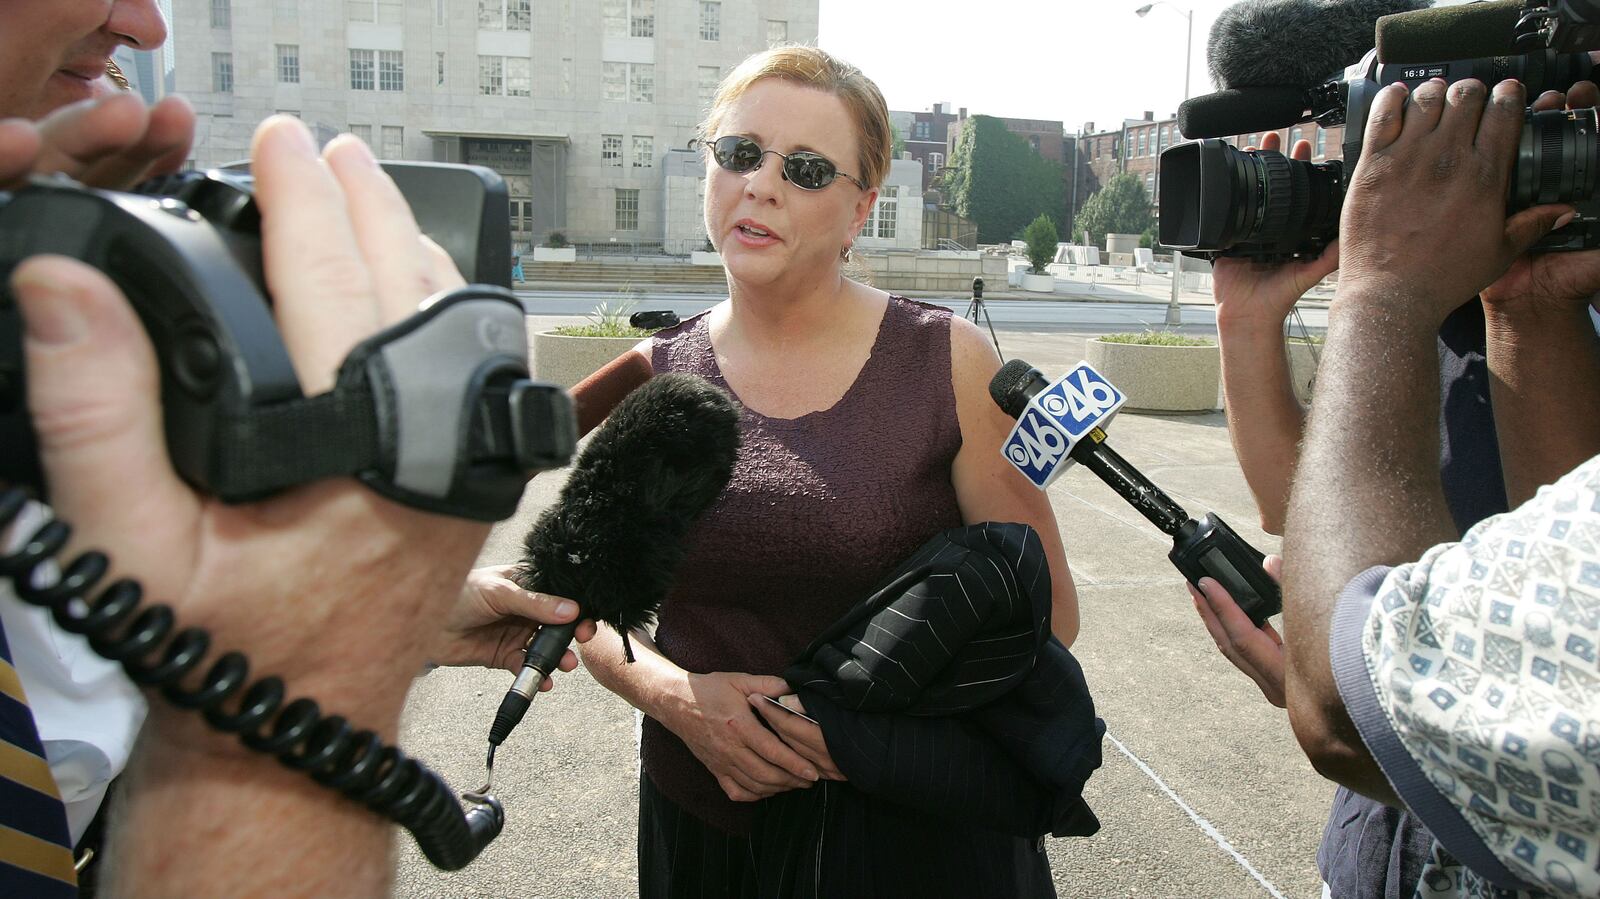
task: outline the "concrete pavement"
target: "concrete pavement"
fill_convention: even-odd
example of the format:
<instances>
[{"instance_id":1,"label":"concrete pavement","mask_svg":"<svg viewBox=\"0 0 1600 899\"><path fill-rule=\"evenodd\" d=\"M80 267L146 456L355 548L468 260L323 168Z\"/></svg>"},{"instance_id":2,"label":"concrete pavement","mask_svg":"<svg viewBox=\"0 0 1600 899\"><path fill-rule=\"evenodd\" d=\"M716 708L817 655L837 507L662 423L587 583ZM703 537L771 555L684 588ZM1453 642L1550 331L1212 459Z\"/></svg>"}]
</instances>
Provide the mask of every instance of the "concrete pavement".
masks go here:
<instances>
[{"instance_id":1,"label":"concrete pavement","mask_svg":"<svg viewBox=\"0 0 1600 899\"><path fill-rule=\"evenodd\" d=\"M1321 896L1314 855L1333 788L1314 773L1293 742L1284 713L1266 704L1253 684L1218 655L1166 555L1170 542L1081 467L1049 490L1080 596L1083 629L1075 647L1108 728L1104 765L1088 784L1085 797L1102 820L1103 830L1091 838L1051 840L1048 849L1061 897L1153 897L1231 899ZM437 873L403 836L397 895L404 897L622 897L636 895L634 868L637 767L634 712L581 671L560 678L557 690L540 698L524 724L500 751L495 787L509 814L504 835L466 872ZM1258 548L1274 552L1279 542L1258 530L1256 512L1231 450L1221 413L1187 416L1121 415L1110 428L1112 445L1194 514L1215 510ZM485 734L511 675L501 672L441 669L418 680L410 701L401 745L433 766L458 790L481 784ZM1086 333L1005 329L999 334L1005 356L1026 358L1047 372L1058 372L1082 358ZM515 561L523 533L560 488L561 476L550 472L531 483L516 517L496 528L480 559L485 564Z\"/></svg>"}]
</instances>

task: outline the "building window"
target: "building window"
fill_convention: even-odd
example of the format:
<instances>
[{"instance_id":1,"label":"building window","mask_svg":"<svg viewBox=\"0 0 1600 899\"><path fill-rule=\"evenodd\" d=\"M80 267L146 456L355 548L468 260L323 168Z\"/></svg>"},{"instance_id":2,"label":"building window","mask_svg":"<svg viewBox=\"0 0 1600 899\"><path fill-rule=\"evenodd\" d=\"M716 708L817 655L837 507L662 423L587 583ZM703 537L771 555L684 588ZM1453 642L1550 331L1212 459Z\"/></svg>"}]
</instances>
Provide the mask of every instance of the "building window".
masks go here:
<instances>
[{"instance_id":1,"label":"building window","mask_svg":"<svg viewBox=\"0 0 1600 899\"><path fill-rule=\"evenodd\" d=\"M479 95L499 96L504 94L504 57L479 55Z\"/></svg>"},{"instance_id":2,"label":"building window","mask_svg":"<svg viewBox=\"0 0 1600 899\"><path fill-rule=\"evenodd\" d=\"M919 140L929 140L931 134L929 122L924 121L918 121L914 123L913 131L914 139Z\"/></svg>"},{"instance_id":3,"label":"building window","mask_svg":"<svg viewBox=\"0 0 1600 899\"><path fill-rule=\"evenodd\" d=\"M507 57L505 65L505 73L506 95L513 97L529 97L531 93L531 60L525 57Z\"/></svg>"},{"instance_id":4,"label":"building window","mask_svg":"<svg viewBox=\"0 0 1600 899\"><path fill-rule=\"evenodd\" d=\"M213 91L217 93L232 94L234 85L234 75L232 53L212 53Z\"/></svg>"},{"instance_id":5,"label":"building window","mask_svg":"<svg viewBox=\"0 0 1600 899\"><path fill-rule=\"evenodd\" d=\"M1145 176L1145 187L1147 194L1152 197L1154 196L1155 183L1155 173L1147 173Z\"/></svg>"},{"instance_id":6,"label":"building window","mask_svg":"<svg viewBox=\"0 0 1600 899\"><path fill-rule=\"evenodd\" d=\"M1250 147L1259 147L1260 145L1259 140L1261 135L1253 133L1248 136L1248 139L1246 145Z\"/></svg>"},{"instance_id":7,"label":"building window","mask_svg":"<svg viewBox=\"0 0 1600 899\"><path fill-rule=\"evenodd\" d=\"M603 66L602 79L602 99L606 101L625 102L627 98L627 63L604 62Z\"/></svg>"},{"instance_id":8,"label":"building window","mask_svg":"<svg viewBox=\"0 0 1600 899\"><path fill-rule=\"evenodd\" d=\"M720 70L714 66L700 66L698 70L698 79L697 84L700 107L704 110L709 108L715 97L716 91L720 83Z\"/></svg>"},{"instance_id":9,"label":"building window","mask_svg":"<svg viewBox=\"0 0 1600 899\"><path fill-rule=\"evenodd\" d=\"M601 0L601 11L603 34L610 36L623 36L627 34L628 23L627 8L627 0Z\"/></svg>"},{"instance_id":10,"label":"building window","mask_svg":"<svg viewBox=\"0 0 1600 899\"><path fill-rule=\"evenodd\" d=\"M382 126L381 132L382 138L382 149L381 158L389 160L399 160L404 158L404 128L399 126Z\"/></svg>"},{"instance_id":11,"label":"building window","mask_svg":"<svg viewBox=\"0 0 1600 899\"><path fill-rule=\"evenodd\" d=\"M652 64L642 64L634 63L629 65L630 71L630 101L637 103L652 103L654 99L654 68Z\"/></svg>"},{"instance_id":12,"label":"building window","mask_svg":"<svg viewBox=\"0 0 1600 899\"><path fill-rule=\"evenodd\" d=\"M1137 135L1137 149L1135 155L1140 156L1146 155L1147 149L1147 134L1145 130L1141 129Z\"/></svg>"},{"instance_id":13,"label":"building window","mask_svg":"<svg viewBox=\"0 0 1600 899\"><path fill-rule=\"evenodd\" d=\"M861 233L865 237L874 237L886 239L895 239L897 231L898 186L890 185L882 188L878 199L865 224Z\"/></svg>"},{"instance_id":14,"label":"building window","mask_svg":"<svg viewBox=\"0 0 1600 899\"><path fill-rule=\"evenodd\" d=\"M621 231L639 231L639 189L615 189L615 229Z\"/></svg>"},{"instance_id":15,"label":"building window","mask_svg":"<svg viewBox=\"0 0 1600 899\"><path fill-rule=\"evenodd\" d=\"M560 88L561 96L571 96L573 88L574 74L574 60L570 57L562 57L560 68Z\"/></svg>"},{"instance_id":16,"label":"building window","mask_svg":"<svg viewBox=\"0 0 1600 899\"><path fill-rule=\"evenodd\" d=\"M444 52L440 51L435 53L436 61L436 86L442 87L446 85L446 56Z\"/></svg>"},{"instance_id":17,"label":"building window","mask_svg":"<svg viewBox=\"0 0 1600 899\"><path fill-rule=\"evenodd\" d=\"M654 0L630 0L630 36L650 38L654 36L655 27Z\"/></svg>"},{"instance_id":18,"label":"building window","mask_svg":"<svg viewBox=\"0 0 1600 899\"><path fill-rule=\"evenodd\" d=\"M489 30L528 31L531 27L531 0L478 0L478 21L480 30Z\"/></svg>"},{"instance_id":19,"label":"building window","mask_svg":"<svg viewBox=\"0 0 1600 899\"><path fill-rule=\"evenodd\" d=\"M1319 157L1325 156L1326 146L1326 130L1320 127L1316 127L1314 154Z\"/></svg>"},{"instance_id":20,"label":"building window","mask_svg":"<svg viewBox=\"0 0 1600 899\"><path fill-rule=\"evenodd\" d=\"M277 54L277 79L279 83L298 84L300 80L299 50L298 45L288 44L280 44L276 46Z\"/></svg>"},{"instance_id":21,"label":"building window","mask_svg":"<svg viewBox=\"0 0 1600 899\"><path fill-rule=\"evenodd\" d=\"M787 42L788 38L787 22L782 20L767 20L767 43L769 47Z\"/></svg>"},{"instance_id":22,"label":"building window","mask_svg":"<svg viewBox=\"0 0 1600 899\"><path fill-rule=\"evenodd\" d=\"M382 91L397 92L404 92L404 66L403 51L378 51L378 89Z\"/></svg>"},{"instance_id":23,"label":"building window","mask_svg":"<svg viewBox=\"0 0 1600 899\"><path fill-rule=\"evenodd\" d=\"M231 28L231 0L211 0L210 7L210 24L212 28L221 29Z\"/></svg>"},{"instance_id":24,"label":"building window","mask_svg":"<svg viewBox=\"0 0 1600 899\"><path fill-rule=\"evenodd\" d=\"M372 126L364 124L351 124L348 131L354 136L370 147L372 144Z\"/></svg>"},{"instance_id":25,"label":"building window","mask_svg":"<svg viewBox=\"0 0 1600 899\"><path fill-rule=\"evenodd\" d=\"M612 167L620 167L622 163L622 134L602 134L601 156L603 164Z\"/></svg>"},{"instance_id":26,"label":"building window","mask_svg":"<svg viewBox=\"0 0 1600 899\"><path fill-rule=\"evenodd\" d=\"M632 164L634 168L652 168L654 153L652 136L635 135L632 142L633 150L633 160Z\"/></svg>"},{"instance_id":27,"label":"building window","mask_svg":"<svg viewBox=\"0 0 1600 899\"><path fill-rule=\"evenodd\" d=\"M720 24L721 2L717 0L701 0L700 5L700 39L708 41L720 41Z\"/></svg>"},{"instance_id":28,"label":"building window","mask_svg":"<svg viewBox=\"0 0 1600 899\"><path fill-rule=\"evenodd\" d=\"M404 24L404 0L346 0L347 20L354 22L375 22L383 24Z\"/></svg>"},{"instance_id":29,"label":"building window","mask_svg":"<svg viewBox=\"0 0 1600 899\"><path fill-rule=\"evenodd\" d=\"M375 80L375 51L351 49L349 53L350 85L351 90L374 90L376 85Z\"/></svg>"},{"instance_id":30,"label":"building window","mask_svg":"<svg viewBox=\"0 0 1600 899\"><path fill-rule=\"evenodd\" d=\"M930 152L927 156L929 172L936 173L943 168L944 154L939 152Z\"/></svg>"},{"instance_id":31,"label":"building window","mask_svg":"<svg viewBox=\"0 0 1600 899\"><path fill-rule=\"evenodd\" d=\"M435 23L436 27L443 27L447 25L447 0L435 0Z\"/></svg>"},{"instance_id":32,"label":"building window","mask_svg":"<svg viewBox=\"0 0 1600 899\"><path fill-rule=\"evenodd\" d=\"M531 0L506 0L506 29L510 31L531 31Z\"/></svg>"}]
</instances>

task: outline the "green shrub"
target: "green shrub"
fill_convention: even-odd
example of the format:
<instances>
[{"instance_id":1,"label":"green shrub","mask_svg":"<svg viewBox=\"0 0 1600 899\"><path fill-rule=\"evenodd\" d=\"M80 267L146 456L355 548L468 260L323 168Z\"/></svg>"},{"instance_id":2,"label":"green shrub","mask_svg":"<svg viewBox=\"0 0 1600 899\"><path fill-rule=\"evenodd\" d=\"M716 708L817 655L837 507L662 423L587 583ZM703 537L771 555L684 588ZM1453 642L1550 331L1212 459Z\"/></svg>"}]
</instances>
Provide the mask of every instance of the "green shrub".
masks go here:
<instances>
[{"instance_id":1,"label":"green shrub","mask_svg":"<svg viewBox=\"0 0 1600 899\"><path fill-rule=\"evenodd\" d=\"M1147 331L1139 334L1127 333L1103 335L1097 339L1109 343L1154 346L1198 347L1215 345L1211 339L1191 337L1167 331Z\"/></svg>"},{"instance_id":2,"label":"green shrub","mask_svg":"<svg viewBox=\"0 0 1600 899\"><path fill-rule=\"evenodd\" d=\"M1059 237L1055 224L1049 216L1041 213L1026 228L1023 235L1032 272L1040 275L1047 274L1046 266L1054 261Z\"/></svg>"},{"instance_id":3,"label":"green shrub","mask_svg":"<svg viewBox=\"0 0 1600 899\"><path fill-rule=\"evenodd\" d=\"M605 302L601 302L589 316L590 323L583 325L566 326L554 329L551 333L561 336L590 337L610 337L643 338L652 335L654 331L632 327L628 320L634 305L632 302L622 302L614 309Z\"/></svg>"},{"instance_id":4,"label":"green shrub","mask_svg":"<svg viewBox=\"0 0 1600 899\"><path fill-rule=\"evenodd\" d=\"M553 230L548 234L544 245L548 248L559 249L568 247L569 243L563 231Z\"/></svg>"}]
</instances>

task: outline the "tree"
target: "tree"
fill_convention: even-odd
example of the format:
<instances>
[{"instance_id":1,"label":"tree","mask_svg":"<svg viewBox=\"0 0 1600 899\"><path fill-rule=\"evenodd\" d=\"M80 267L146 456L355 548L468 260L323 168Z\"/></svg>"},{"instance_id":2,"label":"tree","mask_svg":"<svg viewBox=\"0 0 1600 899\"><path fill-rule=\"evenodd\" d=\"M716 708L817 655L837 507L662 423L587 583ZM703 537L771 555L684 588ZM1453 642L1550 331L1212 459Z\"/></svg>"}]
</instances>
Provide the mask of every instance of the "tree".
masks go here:
<instances>
[{"instance_id":1,"label":"tree","mask_svg":"<svg viewBox=\"0 0 1600 899\"><path fill-rule=\"evenodd\" d=\"M890 123L891 135L891 159L899 159L906 149L904 139L900 130L892 123Z\"/></svg>"},{"instance_id":2,"label":"tree","mask_svg":"<svg viewBox=\"0 0 1600 899\"><path fill-rule=\"evenodd\" d=\"M1034 274L1047 274L1046 266L1054 261L1059 238L1055 223L1050 217L1041 213L1025 229L1023 238L1027 246L1027 254Z\"/></svg>"},{"instance_id":3,"label":"tree","mask_svg":"<svg viewBox=\"0 0 1600 899\"><path fill-rule=\"evenodd\" d=\"M1106 233L1142 234L1153 226L1150 198L1138 176L1125 173L1116 176L1085 202L1072 228L1072 235L1081 235L1086 229L1090 234L1090 240L1093 245L1103 245Z\"/></svg>"},{"instance_id":4,"label":"tree","mask_svg":"<svg viewBox=\"0 0 1600 899\"><path fill-rule=\"evenodd\" d=\"M1059 215L1062 209L1063 172L1060 164L1044 159L1022 138L1008 131L1000 120L982 115L970 118L963 127L946 170L943 191L956 213L976 223L980 243L997 243L1019 237L1026 225L1039 215Z\"/></svg>"}]
</instances>

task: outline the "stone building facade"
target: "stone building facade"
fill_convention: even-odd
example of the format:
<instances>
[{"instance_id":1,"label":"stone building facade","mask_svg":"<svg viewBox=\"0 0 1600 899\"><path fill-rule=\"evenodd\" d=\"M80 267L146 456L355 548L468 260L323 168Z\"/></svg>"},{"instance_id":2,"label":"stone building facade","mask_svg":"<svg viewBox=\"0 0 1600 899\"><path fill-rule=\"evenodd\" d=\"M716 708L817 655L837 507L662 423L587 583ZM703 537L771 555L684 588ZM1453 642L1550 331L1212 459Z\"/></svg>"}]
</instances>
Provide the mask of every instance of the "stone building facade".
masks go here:
<instances>
[{"instance_id":1,"label":"stone building facade","mask_svg":"<svg viewBox=\"0 0 1600 899\"><path fill-rule=\"evenodd\" d=\"M200 120L192 162L202 168L246 157L255 124L276 112L297 115L324 140L347 130L368 141L380 158L485 164L504 175L511 195L514 241L534 245L559 230L572 242L627 245L683 254L705 242L698 215L685 215L681 184L675 201L671 183L683 170L677 151L686 147L720 79L745 56L776 43L816 41L819 0L171 0L176 91L194 101Z\"/></svg>"}]
</instances>

